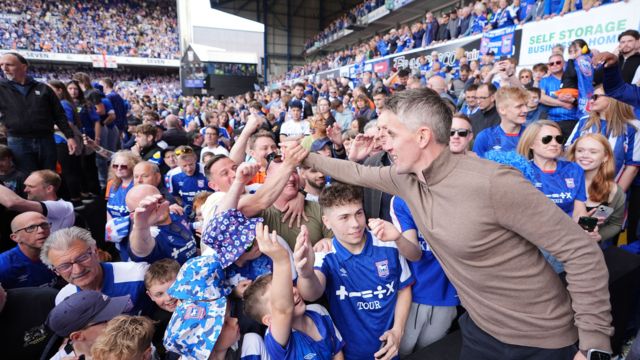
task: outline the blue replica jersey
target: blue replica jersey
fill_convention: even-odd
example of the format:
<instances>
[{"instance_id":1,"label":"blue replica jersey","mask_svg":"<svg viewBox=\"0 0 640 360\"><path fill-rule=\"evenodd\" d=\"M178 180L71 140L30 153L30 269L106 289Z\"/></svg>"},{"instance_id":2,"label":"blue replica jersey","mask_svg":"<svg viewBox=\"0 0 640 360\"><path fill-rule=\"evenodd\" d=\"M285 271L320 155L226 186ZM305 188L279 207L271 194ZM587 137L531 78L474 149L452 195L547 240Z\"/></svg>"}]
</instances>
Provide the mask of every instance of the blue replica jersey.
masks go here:
<instances>
[{"instance_id":1,"label":"blue replica jersey","mask_svg":"<svg viewBox=\"0 0 640 360\"><path fill-rule=\"evenodd\" d=\"M93 106L83 106L78 109L78 112L81 124L81 132L86 135L91 139L95 139L95 126L94 128L95 123L100 121L100 117Z\"/></svg>"},{"instance_id":2,"label":"blue replica jersey","mask_svg":"<svg viewBox=\"0 0 640 360\"><path fill-rule=\"evenodd\" d=\"M479 109L477 106L473 108L471 108L465 103L462 107L460 111L461 113L465 115L470 116L476 113Z\"/></svg>"},{"instance_id":3,"label":"blue replica jersey","mask_svg":"<svg viewBox=\"0 0 640 360\"><path fill-rule=\"evenodd\" d=\"M609 143L613 151L615 163L616 178L620 176L625 166L640 166L640 141L636 141L635 138L640 127L640 121L636 120L630 120L626 125L626 130L623 136L607 135L607 126L608 122L605 120L600 120L600 134L608 138ZM579 120L569 138L568 144L572 144L576 142L579 137L589 133L597 133L598 129L594 126L589 127L585 127L588 120L588 115Z\"/></svg>"},{"instance_id":4,"label":"blue replica jersey","mask_svg":"<svg viewBox=\"0 0 640 360\"><path fill-rule=\"evenodd\" d=\"M575 108L570 110L565 109L561 107L548 107L548 115L549 119L555 121L572 120L576 120L578 116ZM555 98L554 92L555 92L561 88L561 80L552 75L541 78L539 86L542 92L546 95Z\"/></svg>"},{"instance_id":5,"label":"blue replica jersey","mask_svg":"<svg viewBox=\"0 0 640 360\"><path fill-rule=\"evenodd\" d=\"M430 248L423 235L417 227L409 208L405 201L398 196L394 196L391 201L391 217L395 226L402 232L413 230L417 232L419 244L422 250L422 256L420 260L413 262L409 262L410 269L416 281L412 287L412 298L414 303L436 306L456 306L460 304L456 289L446 276L440 264L435 257Z\"/></svg>"},{"instance_id":6,"label":"blue replica jersey","mask_svg":"<svg viewBox=\"0 0 640 360\"><path fill-rule=\"evenodd\" d=\"M558 160L556 170L552 173L543 172L536 164L532 162L536 180L533 185L542 192L568 215L572 216L575 200L585 202L587 198L586 195L584 170L580 166L573 162Z\"/></svg>"},{"instance_id":7,"label":"blue replica jersey","mask_svg":"<svg viewBox=\"0 0 640 360\"><path fill-rule=\"evenodd\" d=\"M116 189L112 186L109 192L107 203L107 211L111 216L112 218L128 216L129 215L129 211L126 205L125 199L127 194L135 184L132 180L127 187L120 186Z\"/></svg>"},{"instance_id":8,"label":"blue replica jersey","mask_svg":"<svg viewBox=\"0 0 640 360\"><path fill-rule=\"evenodd\" d=\"M101 103L104 105L105 109L105 113L104 115L100 115L100 118L103 122L107 117L110 111L115 111L111 102L108 98L104 97L101 99ZM115 125L114 121L111 124L107 125L109 128L113 128Z\"/></svg>"},{"instance_id":9,"label":"blue replica jersey","mask_svg":"<svg viewBox=\"0 0 640 360\"><path fill-rule=\"evenodd\" d=\"M515 150L519 140L525 128L523 125L518 134L506 134L499 124L483 130L478 134L473 146L473 150L479 157L484 157L486 152L493 150L506 152Z\"/></svg>"},{"instance_id":10,"label":"blue replica jersey","mask_svg":"<svg viewBox=\"0 0 640 360\"><path fill-rule=\"evenodd\" d=\"M187 260L196 255L196 244L194 236L190 229L189 224L185 218L177 214L170 214L171 220L170 224L150 228L155 241L155 245L151 253L144 257L139 257L133 254L130 249L130 243L126 246L130 261L152 263L158 260L168 258L173 259L183 265ZM125 247L121 243L121 248Z\"/></svg>"},{"instance_id":11,"label":"blue replica jersey","mask_svg":"<svg viewBox=\"0 0 640 360\"><path fill-rule=\"evenodd\" d=\"M473 18L470 26L471 30L471 34L473 34L482 33L485 26L487 25L488 21L487 17L484 15L480 15L482 16L474 16Z\"/></svg>"},{"instance_id":12,"label":"blue replica jersey","mask_svg":"<svg viewBox=\"0 0 640 360\"><path fill-rule=\"evenodd\" d=\"M208 185L208 181L205 175L201 173L197 168L193 175L189 176L183 172L180 172L174 175L170 179L171 185L170 189L173 196L179 196L182 200L182 205L185 211L185 215L190 218L192 214L192 207L193 201L197 193L201 191L213 191Z\"/></svg>"},{"instance_id":13,"label":"blue replica jersey","mask_svg":"<svg viewBox=\"0 0 640 360\"><path fill-rule=\"evenodd\" d=\"M144 283L144 275L149 265L145 263L121 262L103 262L100 263L103 273L103 284L100 292L110 297L125 296L129 296L132 303L132 308L127 314L136 315L141 314L146 315L150 315L153 308L151 300L146 294L146 289ZM71 295L82 290L78 287L72 284L67 284L57 295L55 301L56 305Z\"/></svg>"},{"instance_id":14,"label":"blue replica jersey","mask_svg":"<svg viewBox=\"0 0 640 360\"><path fill-rule=\"evenodd\" d=\"M398 291L410 286L414 280L406 260L399 253L394 242L383 242L372 236L369 231L365 231L365 244L361 254L353 255L334 237L332 251L327 253L317 253L314 268L323 273L326 279L325 294L328 300L331 316L346 342L343 350L346 360L369 359L379 350L381 344L379 337L393 326L394 314Z\"/></svg>"},{"instance_id":15,"label":"blue replica jersey","mask_svg":"<svg viewBox=\"0 0 640 360\"><path fill-rule=\"evenodd\" d=\"M320 305L316 304L307 305L305 316L309 317L315 324L322 339L318 341L316 341L306 334L292 329L287 345L283 347L274 339L269 330L267 330L264 340L267 351L271 359L296 360L303 359L326 360L330 360L343 348L344 343L327 310Z\"/></svg>"},{"instance_id":16,"label":"blue replica jersey","mask_svg":"<svg viewBox=\"0 0 640 360\"><path fill-rule=\"evenodd\" d=\"M67 120L70 124L75 124L75 119L74 114L75 110L73 105L68 101L63 99L62 101L61 99L61 105L65 113ZM54 139L56 144L62 144L60 143L66 144L66 141L67 142L65 137L58 133L54 133Z\"/></svg>"},{"instance_id":17,"label":"blue replica jersey","mask_svg":"<svg viewBox=\"0 0 640 360\"><path fill-rule=\"evenodd\" d=\"M115 112L116 116L115 124L121 129L126 128L127 118L127 104L124 100L119 94L113 91L106 95L107 98L111 103Z\"/></svg>"},{"instance_id":18,"label":"blue replica jersey","mask_svg":"<svg viewBox=\"0 0 640 360\"><path fill-rule=\"evenodd\" d=\"M267 274L272 273L273 267L271 259L264 254L253 260L248 261L241 267L240 267L234 263L228 266L225 270L226 278L228 279L232 279L240 277L245 279L254 280L258 278L259 276Z\"/></svg>"},{"instance_id":19,"label":"blue replica jersey","mask_svg":"<svg viewBox=\"0 0 640 360\"><path fill-rule=\"evenodd\" d=\"M513 12L511 6L503 9L499 9L495 15L492 20L492 25L494 29L497 29L515 25L514 19L516 19L516 14Z\"/></svg>"},{"instance_id":20,"label":"blue replica jersey","mask_svg":"<svg viewBox=\"0 0 640 360\"><path fill-rule=\"evenodd\" d=\"M30 259L17 246L0 254L0 282L4 289L27 287L54 286L57 277L56 274L40 261L34 261Z\"/></svg>"},{"instance_id":21,"label":"blue replica jersey","mask_svg":"<svg viewBox=\"0 0 640 360\"><path fill-rule=\"evenodd\" d=\"M594 90L593 85L593 73L594 73L591 54L584 55L580 55L574 62L574 65L578 80L578 102L577 113L577 118L588 115L587 106L589 100L593 94Z\"/></svg>"}]
</instances>

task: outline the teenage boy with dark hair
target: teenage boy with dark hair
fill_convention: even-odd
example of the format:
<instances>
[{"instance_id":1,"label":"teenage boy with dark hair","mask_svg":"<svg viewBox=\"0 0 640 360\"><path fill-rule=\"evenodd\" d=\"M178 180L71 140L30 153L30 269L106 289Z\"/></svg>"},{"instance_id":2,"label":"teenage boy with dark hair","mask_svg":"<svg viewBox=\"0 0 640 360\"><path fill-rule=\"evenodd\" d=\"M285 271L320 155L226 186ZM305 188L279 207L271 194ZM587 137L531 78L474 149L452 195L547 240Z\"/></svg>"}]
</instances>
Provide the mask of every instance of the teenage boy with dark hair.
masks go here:
<instances>
[{"instance_id":1,"label":"teenage boy with dark hair","mask_svg":"<svg viewBox=\"0 0 640 360\"><path fill-rule=\"evenodd\" d=\"M245 311L251 318L269 327L265 337L265 345L270 356L274 359L309 359L313 354L322 359L343 359L343 355L341 350L344 346L344 342L325 308L318 304L306 305L292 281L291 265L289 253L279 242L275 231L269 234L269 227L259 223L256 227L256 237L259 249L273 261L273 273L259 278L248 287L244 294L244 302ZM303 237L306 232L304 224L301 233Z\"/></svg>"},{"instance_id":2,"label":"teenage boy with dark hair","mask_svg":"<svg viewBox=\"0 0 640 360\"><path fill-rule=\"evenodd\" d=\"M346 341L344 353L346 359L361 359L373 357L384 360L395 358L402 338L412 299L411 286L414 280L406 261L400 254L396 242L404 239L390 239L384 230L376 232L388 241L381 240L366 229L362 190L357 187L337 183L322 191L319 202L323 209L323 223L335 233L330 252L318 253L317 260L305 231L297 238L294 255L298 279L298 288L303 298L308 301L316 301L324 292L329 302L331 315Z\"/></svg>"}]
</instances>

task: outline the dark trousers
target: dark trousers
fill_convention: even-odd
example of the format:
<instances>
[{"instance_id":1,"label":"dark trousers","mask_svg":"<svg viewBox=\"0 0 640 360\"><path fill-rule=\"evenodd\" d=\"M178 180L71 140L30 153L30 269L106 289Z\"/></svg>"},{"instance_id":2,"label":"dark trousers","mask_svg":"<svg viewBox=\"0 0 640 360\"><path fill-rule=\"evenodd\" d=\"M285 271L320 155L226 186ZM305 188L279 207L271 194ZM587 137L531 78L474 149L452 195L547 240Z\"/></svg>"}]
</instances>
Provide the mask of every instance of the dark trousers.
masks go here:
<instances>
[{"instance_id":1,"label":"dark trousers","mask_svg":"<svg viewBox=\"0 0 640 360\"><path fill-rule=\"evenodd\" d=\"M638 240L637 232L638 228L638 223L640 219L640 186L636 186L632 185L629 189L627 202L628 204L627 234L627 243L630 244Z\"/></svg>"},{"instance_id":2,"label":"dark trousers","mask_svg":"<svg viewBox=\"0 0 640 360\"><path fill-rule=\"evenodd\" d=\"M573 345L558 349L548 349L506 344L496 339L478 327L472 320L466 312L458 319L462 334L462 347L460 355L460 360L493 360L497 359L508 360L518 360L522 359L533 360L572 360L577 352L577 347Z\"/></svg>"},{"instance_id":3,"label":"dark trousers","mask_svg":"<svg viewBox=\"0 0 640 360\"><path fill-rule=\"evenodd\" d=\"M572 132L577 122L576 120L562 120L564 121L559 121L557 122L561 129L562 134L566 140L567 139L568 139Z\"/></svg>"},{"instance_id":4,"label":"dark trousers","mask_svg":"<svg viewBox=\"0 0 640 360\"><path fill-rule=\"evenodd\" d=\"M101 194L100 185L98 179L98 170L96 166L96 153L92 153L90 154L81 156L82 182L82 192L91 193L97 195Z\"/></svg>"},{"instance_id":5,"label":"dark trousers","mask_svg":"<svg viewBox=\"0 0 640 360\"><path fill-rule=\"evenodd\" d=\"M55 171L56 165L56 145L52 135L47 137L37 138L15 137L9 136L7 140L8 146L12 152L14 157L14 162L17 169L27 175L36 170L47 169Z\"/></svg>"},{"instance_id":6,"label":"dark trousers","mask_svg":"<svg viewBox=\"0 0 640 360\"><path fill-rule=\"evenodd\" d=\"M58 160L60 164L62 172L62 186L60 190L61 194L61 197L67 200L78 200L81 196L83 177L81 162L81 157L76 155L69 155L68 148L66 143L62 143L57 145L56 143Z\"/></svg>"}]
</instances>

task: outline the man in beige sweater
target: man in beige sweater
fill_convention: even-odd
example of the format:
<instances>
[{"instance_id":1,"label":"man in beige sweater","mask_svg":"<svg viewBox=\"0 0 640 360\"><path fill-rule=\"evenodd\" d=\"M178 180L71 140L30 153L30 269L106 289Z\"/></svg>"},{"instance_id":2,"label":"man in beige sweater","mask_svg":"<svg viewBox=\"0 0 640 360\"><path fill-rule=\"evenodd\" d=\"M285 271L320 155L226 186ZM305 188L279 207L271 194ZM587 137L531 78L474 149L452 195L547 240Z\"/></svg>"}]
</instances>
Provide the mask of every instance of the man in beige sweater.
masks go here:
<instances>
[{"instance_id":1,"label":"man in beige sweater","mask_svg":"<svg viewBox=\"0 0 640 360\"><path fill-rule=\"evenodd\" d=\"M612 333L607 271L600 248L585 235L584 231L527 181L515 169L474 157L450 154L448 146L452 112L434 91L427 89L401 91L390 98L379 119L382 141L394 164L389 167L365 167L352 162L310 154L304 162L339 181L376 189L405 198L419 227L447 275L458 291L461 302L468 312L460 320L463 337L462 359L610 359L610 337ZM567 288L545 261L538 248L543 248L565 264ZM355 145L364 148L371 139L359 134Z\"/></svg>"}]
</instances>

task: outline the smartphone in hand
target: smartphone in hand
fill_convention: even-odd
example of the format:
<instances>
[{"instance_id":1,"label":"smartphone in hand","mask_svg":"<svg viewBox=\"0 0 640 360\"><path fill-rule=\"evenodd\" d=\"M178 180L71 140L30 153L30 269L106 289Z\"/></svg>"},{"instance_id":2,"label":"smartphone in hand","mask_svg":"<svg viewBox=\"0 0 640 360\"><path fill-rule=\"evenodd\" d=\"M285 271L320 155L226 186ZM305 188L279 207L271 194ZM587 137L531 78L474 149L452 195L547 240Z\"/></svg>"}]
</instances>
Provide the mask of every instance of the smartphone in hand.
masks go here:
<instances>
[{"instance_id":1,"label":"smartphone in hand","mask_svg":"<svg viewBox=\"0 0 640 360\"><path fill-rule=\"evenodd\" d=\"M585 230L592 233L597 225L598 219L594 217L583 216L579 218L578 224Z\"/></svg>"}]
</instances>

